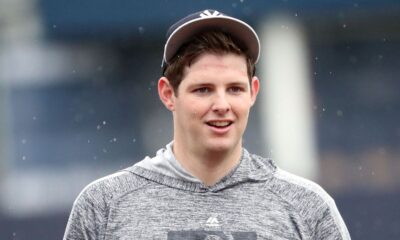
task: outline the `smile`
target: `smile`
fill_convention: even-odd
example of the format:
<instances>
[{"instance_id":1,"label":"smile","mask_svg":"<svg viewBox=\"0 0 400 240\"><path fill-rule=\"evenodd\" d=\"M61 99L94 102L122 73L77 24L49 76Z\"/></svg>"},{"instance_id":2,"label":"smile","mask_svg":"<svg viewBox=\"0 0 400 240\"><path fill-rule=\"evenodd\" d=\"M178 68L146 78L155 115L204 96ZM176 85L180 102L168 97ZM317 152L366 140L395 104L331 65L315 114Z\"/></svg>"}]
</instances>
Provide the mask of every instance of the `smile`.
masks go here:
<instances>
[{"instance_id":1,"label":"smile","mask_svg":"<svg viewBox=\"0 0 400 240\"><path fill-rule=\"evenodd\" d=\"M207 125L214 127L221 128L223 128L231 125L232 123L232 121L209 121L211 122L207 122Z\"/></svg>"}]
</instances>

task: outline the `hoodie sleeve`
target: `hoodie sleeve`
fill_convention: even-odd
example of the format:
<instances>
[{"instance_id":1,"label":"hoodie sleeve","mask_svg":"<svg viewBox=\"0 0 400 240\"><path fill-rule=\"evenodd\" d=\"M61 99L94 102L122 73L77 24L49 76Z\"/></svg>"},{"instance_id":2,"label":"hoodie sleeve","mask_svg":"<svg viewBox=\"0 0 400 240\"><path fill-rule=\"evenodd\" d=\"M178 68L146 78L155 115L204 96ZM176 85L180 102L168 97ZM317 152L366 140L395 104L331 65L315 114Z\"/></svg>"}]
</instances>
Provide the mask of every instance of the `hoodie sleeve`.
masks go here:
<instances>
[{"instance_id":1,"label":"hoodie sleeve","mask_svg":"<svg viewBox=\"0 0 400 240\"><path fill-rule=\"evenodd\" d=\"M100 239L105 230L107 206L104 197L100 194L98 189L92 184L85 188L77 198L74 203L69 218L63 240L73 240L77 239L82 240L89 240Z\"/></svg>"},{"instance_id":2,"label":"hoodie sleeve","mask_svg":"<svg viewBox=\"0 0 400 240\"><path fill-rule=\"evenodd\" d=\"M309 238L315 240L351 240L350 236L346 226L341 216L333 198L318 184L307 179L295 175L278 168L275 174L277 180L273 186L273 191L277 194L295 210L300 218L299 223L299 229L305 229L307 239Z\"/></svg>"},{"instance_id":3,"label":"hoodie sleeve","mask_svg":"<svg viewBox=\"0 0 400 240\"><path fill-rule=\"evenodd\" d=\"M320 214L321 218L316 221L314 233L314 239L335 240L349 240L351 239L347 228L337 208L333 199L328 203L328 207Z\"/></svg>"}]
</instances>

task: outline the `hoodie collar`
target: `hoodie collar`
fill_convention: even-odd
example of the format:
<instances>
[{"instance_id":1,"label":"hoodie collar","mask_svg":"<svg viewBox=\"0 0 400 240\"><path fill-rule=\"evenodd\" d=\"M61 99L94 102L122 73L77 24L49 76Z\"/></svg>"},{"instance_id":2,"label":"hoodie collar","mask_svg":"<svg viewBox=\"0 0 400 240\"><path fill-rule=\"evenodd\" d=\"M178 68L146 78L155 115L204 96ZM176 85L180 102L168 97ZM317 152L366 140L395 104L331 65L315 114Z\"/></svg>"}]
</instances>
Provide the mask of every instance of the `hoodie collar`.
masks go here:
<instances>
[{"instance_id":1,"label":"hoodie collar","mask_svg":"<svg viewBox=\"0 0 400 240\"><path fill-rule=\"evenodd\" d=\"M133 166L127 169L129 171L140 176L163 185L184 190L196 192L217 192L228 187L247 182L254 182L265 181L270 177L271 177L276 168L272 160L263 158L253 154L250 154L247 150L243 148L242 155L239 164L235 167L225 176L215 184L211 186L206 186L198 179L185 170L177 160L174 155L172 149L173 141L164 148L158 150L156 156L151 158L147 157Z\"/></svg>"}]
</instances>

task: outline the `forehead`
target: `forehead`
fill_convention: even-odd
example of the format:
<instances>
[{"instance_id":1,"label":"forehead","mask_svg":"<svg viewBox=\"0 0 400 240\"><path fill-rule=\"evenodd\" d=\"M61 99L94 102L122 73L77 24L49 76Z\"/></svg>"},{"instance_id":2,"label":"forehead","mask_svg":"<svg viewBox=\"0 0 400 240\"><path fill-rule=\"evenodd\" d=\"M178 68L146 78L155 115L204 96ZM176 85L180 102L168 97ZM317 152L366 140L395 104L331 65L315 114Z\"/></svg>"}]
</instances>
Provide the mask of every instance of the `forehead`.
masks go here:
<instances>
[{"instance_id":1,"label":"forehead","mask_svg":"<svg viewBox=\"0 0 400 240\"><path fill-rule=\"evenodd\" d=\"M204 53L195 59L190 65L185 67L184 72L184 79L188 77L194 76L215 75L215 77L232 74L238 78L245 77L247 80L247 65L245 56L232 53L221 54L213 53Z\"/></svg>"}]
</instances>

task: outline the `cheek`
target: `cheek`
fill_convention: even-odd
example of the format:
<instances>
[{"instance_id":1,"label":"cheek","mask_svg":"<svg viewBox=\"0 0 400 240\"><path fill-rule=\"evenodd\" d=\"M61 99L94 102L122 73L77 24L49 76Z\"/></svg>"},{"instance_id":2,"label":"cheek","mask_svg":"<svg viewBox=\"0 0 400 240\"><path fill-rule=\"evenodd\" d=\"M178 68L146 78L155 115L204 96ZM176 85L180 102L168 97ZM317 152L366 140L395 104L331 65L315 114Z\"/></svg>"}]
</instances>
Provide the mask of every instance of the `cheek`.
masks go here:
<instances>
[{"instance_id":1,"label":"cheek","mask_svg":"<svg viewBox=\"0 0 400 240\"><path fill-rule=\"evenodd\" d=\"M183 103L181 103L177 106L179 109L180 115L187 120L186 124L191 124L190 120L193 120L201 118L204 114L204 106L198 102L188 100Z\"/></svg>"},{"instance_id":2,"label":"cheek","mask_svg":"<svg viewBox=\"0 0 400 240\"><path fill-rule=\"evenodd\" d=\"M206 102L204 101L187 101L185 104L186 108L188 111L188 112L192 118L200 118L207 114L208 110L210 109Z\"/></svg>"},{"instance_id":3,"label":"cheek","mask_svg":"<svg viewBox=\"0 0 400 240\"><path fill-rule=\"evenodd\" d=\"M249 113L251 106L251 102L247 99L241 99L236 101L235 101L232 106L232 109L238 114L243 115L247 115Z\"/></svg>"}]
</instances>

